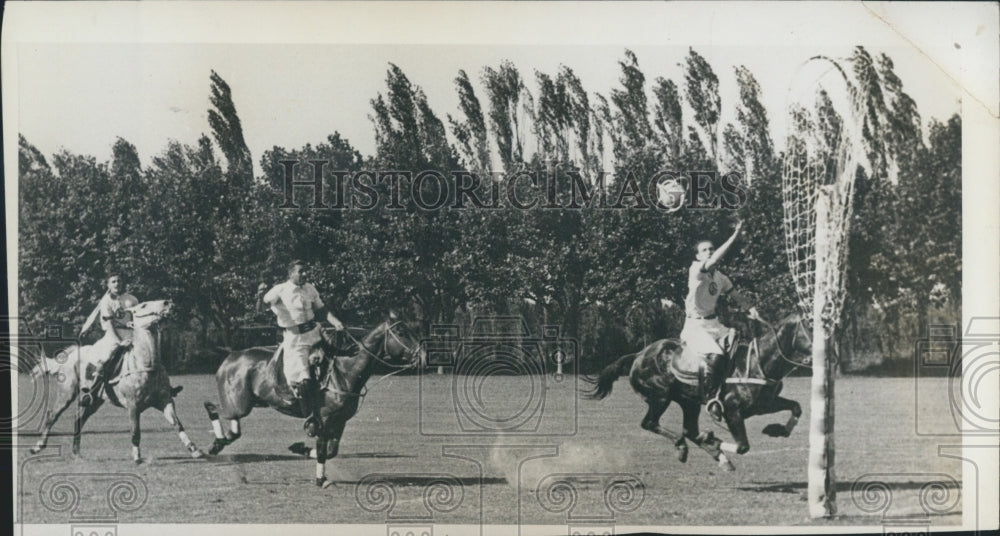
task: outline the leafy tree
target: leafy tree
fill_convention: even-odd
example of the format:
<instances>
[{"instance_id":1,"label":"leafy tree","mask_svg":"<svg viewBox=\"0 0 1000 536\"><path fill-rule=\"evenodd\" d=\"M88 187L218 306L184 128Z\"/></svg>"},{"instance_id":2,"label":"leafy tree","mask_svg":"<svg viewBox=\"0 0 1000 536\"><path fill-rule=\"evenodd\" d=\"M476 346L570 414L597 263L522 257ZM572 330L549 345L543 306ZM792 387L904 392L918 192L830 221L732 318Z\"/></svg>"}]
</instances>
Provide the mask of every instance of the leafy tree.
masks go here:
<instances>
[{"instance_id":1,"label":"leafy tree","mask_svg":"<svg viewBox=\"0 0 1000 536\"><path fill-rule=\"evenodd\" d=\"M459 106L465 117L463 121L455 120L449 113L448 118L453 134L458 141L463 159L463 163L466 168L478 174L483 174L491 169L486 126L480 103L469 78L464 70L460 70L458 75L454 81L459 94Z\"/></svg>"},{"instance_id":2,"label":"leafy tree","mask_svg":"<svg viewBox=\"0 0 1000 536\"><path fill-rule=\"evenodd\" d=\"M213 70L211 73L210 102L213 108L208 111L208 120L215 140L227 161L226 179L234 186L245 188L251 183L253 175L252 164L252 157L244 139L241 123L236 111L229 85Z\"/></svg>"},{"instance_id":3,"label":"leafy tree","mask_svg":"<svg viewBox=\"0 0 1000 536\"><path fill-rule=\"evenodd\" d=\"M619 80L623 88L611 90L611 101L615 108L614 122L616 135L615 155L618 160L626 160L637 151L642 151L651 137L652 131L649 122L649 114L645 86L645 76L639 68L637 56L630 50L625 49L625 60L619 62L622 72Z\"/></svg>"},{"instance_id":4,"label":"leafy tree","mask_svg":"<svg viewBox=\"0 0 1000 536\"><path fill-rule=\"evenodd\" d=\"M708 62L691 48L684 64L685 70L686 99L694 112L694 119L699 128L704 139L707 143L710 158L714 159L718 156L717 145L718 130L721 108L721 99L718 92L718 79Z\"/></svg>"},{"instance_id":5,"label":"leafy tree","mask_svg":"<svg viewBox=\"0 0 1000 536\"><path fill-rule=\"evenodd\" d=\"M356 218L355 212L338 207L350 207L350 200L341 197L340 190L347 192L347 176L364 169L363 156L337 132L318 145L307 144L299 149L289 150L276 146L262 155L263 184L248 202L267 252L266 260L258 253L252 257L259 261L260 279L268 283L279 281L286 277L285 266L293 259L302 259L310 263L313 281L330 307L339 314L356 306L349 295L355 281L351 259L354 250L365 246L363 239L349 234L350 222ZM312 187L293 189L295 203L299 208L276 208L286 204L285 181L297 180L305 183L314 180L317 169L322 175L322 200L329 209L314 208L315 192ZM294 175L286 176L290 167L284 162L293 162ZM269 313L258 317L262 320L270 320ZM341 173L340 186L333 173Z\"/></svg>"},{"instance_id":6,"label":"leafy tree","mask_svg":"<svg viewBox=\"0 0 1000 536\"><path fill-rule=\"evenodd\" d=\"M488 93L490 126L504 171L510 171L522 162L524 157L521 110L520 105L531 99L516 67L510 61L505 61L495 70L489 66L484 68L482 78Z\"/></svg>"},{"instance_id":7,"label":"leafy tree","mask_svg":"<svg viewBox=\"0 0 1000 536\"><path fill-rule=\"evenodd\" d=\"M912 305L917 312L918 328L922 333L927 323L927 309L931 304L941 306L946 299L959 304L961 297L961 168L961 118L956 114L945 123L932 122L930 126L929 147L920 150L911 165L905 165L900 176L900 222L905 230L898 235L904 249L899 264L893 267L898 276L911 291Z\"/></svg>"},{"instance_id":8,"label":"leafy tree","mask_svg":"<svg viewBox=\"0 0 1000 536\"><path fill-rule=\"evenodd\" d=\"M684 144L682 109L679 93L676 84L672 81L660 77L655 80L653 92L656 99L654 107L654 123L663 155L663 160L670 165L678 163L682 153Z\"/></svg>"}]
</instances>

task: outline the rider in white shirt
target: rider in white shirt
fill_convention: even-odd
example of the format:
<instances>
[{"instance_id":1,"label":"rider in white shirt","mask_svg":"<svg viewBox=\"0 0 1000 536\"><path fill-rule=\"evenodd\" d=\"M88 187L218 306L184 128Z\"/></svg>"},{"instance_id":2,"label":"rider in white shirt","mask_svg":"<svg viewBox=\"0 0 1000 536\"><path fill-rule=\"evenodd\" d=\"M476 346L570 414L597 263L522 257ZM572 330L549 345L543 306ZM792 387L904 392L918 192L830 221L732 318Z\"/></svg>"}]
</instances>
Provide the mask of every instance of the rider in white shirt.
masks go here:
<instances>
[{"instance_id":1,"label":"rider in white shirt","mask_svg":"<svg viewBox=\"0 0 1000 536\"><path fill-rule=\"evenodd\" d=\"M298 399L303 413L307 418L304 427L310 436L316 435L321 425L319 414L323 401L323 396L317 379L310 376L309 352L313 345L321 340L322 332L316 318L324 316L337 331L344 329L342 324L326 307L314 286L306 281L307 269L303 261L296 260L289 264L289 279L275 286L265 293L267 285L262 283L258 288L258 310L266 303L276 316L278 324L283 330L283 371L287 381Z\"/></svg>"},{"instance_id":2,"label":"rider in white shirt","mask_svg":"<svg viewBox=\"0 0 1000 536\"><path fill-rule=\"evenodd\" d=\"M696 243L696 258L689 270L689 291L685 302L686 318L681 337L688 348L704 357L706 368L701 388L708 411L715 420L722 421L723 407L721 401L721 388L727 357L735 340L735 331L719 322L716 309L719 298L733 290L733 284L727 276L717 269L717 263L722 259L741 232L743 222L739 222L730 238L716 250L711 241L703 240Z\"/></svg>"},{"instance_id":3,"label":"rider in white shirt","mask_svg":"<svg viewBox=\"0 0 1000 536\"><path fill-rule=\"evenodd\" d=\"M130 325L132 319L131 314L127 309L138 304L137 297L124 292L124 284L122 276L117 273L112 273L106 278L107 291L90 317L81 330L81 335L89 329L95 319L99 319L104 335L92 348L95 353L94 361L99 366L91 387L82 387L81 405L88 405L98 396L107 379L108 374L123 351L131 346L132 332Z\"/></svg>"}]
</instances>

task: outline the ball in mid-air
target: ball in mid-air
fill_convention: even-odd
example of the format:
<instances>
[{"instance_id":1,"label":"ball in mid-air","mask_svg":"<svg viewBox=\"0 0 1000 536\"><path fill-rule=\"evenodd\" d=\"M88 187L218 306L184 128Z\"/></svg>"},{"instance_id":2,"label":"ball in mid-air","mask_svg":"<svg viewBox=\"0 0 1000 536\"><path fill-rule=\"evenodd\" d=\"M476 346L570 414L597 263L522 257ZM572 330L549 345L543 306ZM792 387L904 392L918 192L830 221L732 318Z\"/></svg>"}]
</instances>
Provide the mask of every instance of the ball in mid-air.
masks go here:
<instances>
[{"instance_id":1,"label":"ball in mid-air","mask_svg":"<svg viewBox=\"0 0 1000 536\"><path fill-rule=\"evenodd\" d=\"M657 198L660 206L670 212L678 211L684 204L686 197L686 188L676 180L670 179L657 184Z\"/></svg>"}]
</instances>

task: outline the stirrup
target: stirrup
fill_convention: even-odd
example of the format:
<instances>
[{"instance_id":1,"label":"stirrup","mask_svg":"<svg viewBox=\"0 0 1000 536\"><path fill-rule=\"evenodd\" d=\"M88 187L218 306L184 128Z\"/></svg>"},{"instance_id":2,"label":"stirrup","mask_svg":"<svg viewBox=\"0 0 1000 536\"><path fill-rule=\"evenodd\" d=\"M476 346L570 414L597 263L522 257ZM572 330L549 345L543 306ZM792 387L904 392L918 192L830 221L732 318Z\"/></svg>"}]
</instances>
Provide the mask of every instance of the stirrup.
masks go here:
<instances>
[{"instance_id":1,"label":"stirrup","mask_svg":"<svg viewBox=\"0 0 1000 536\"><path fill-rule=\"evenodd\" d=\"M319 431L318 420L315 415L311 415L307 417L303 425L303 429L308 437L313 438L317 436Z\"/></svg>"},{"instance_id":2,"label":"stirrup","mask_svg":"<svg viewBox=\"0 0 1000 536\"><path fill-rule=\"evenodd\" d=\"M724 418L724 407L720 398L717 396L707 402L706 409L710 416L717 422L722 422Z\"/></svg>"}]
</instances>

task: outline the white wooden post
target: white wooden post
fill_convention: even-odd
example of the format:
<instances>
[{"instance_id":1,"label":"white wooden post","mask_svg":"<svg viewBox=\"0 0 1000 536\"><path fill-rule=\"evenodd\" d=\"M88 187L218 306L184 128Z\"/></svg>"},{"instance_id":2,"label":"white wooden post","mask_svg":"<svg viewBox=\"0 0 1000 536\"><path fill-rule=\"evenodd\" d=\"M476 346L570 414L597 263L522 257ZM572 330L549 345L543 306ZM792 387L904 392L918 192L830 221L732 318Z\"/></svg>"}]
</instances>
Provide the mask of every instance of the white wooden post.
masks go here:
<instances>
[{"instance_id":1,"label":"white wooden post","mask_svg":"<svg viewBox=\"0 0 1000 536\"><path fill-rule=\"evenodd\" d=\"M829 218L833 205L833 192L827 188L819 187L816 207L816 232L815 253L816 257L813 323L812 370L810 413L810 444L808 466L808 498L810 517L814 518L829 517L836 514L836 496L834 465L834 361L830 359L831 339L827 337L823 324L823 312L831 289L826 288L828 270L840 268L829 264L837 257L830 251Z\"/></svg>"}]
</instances>

